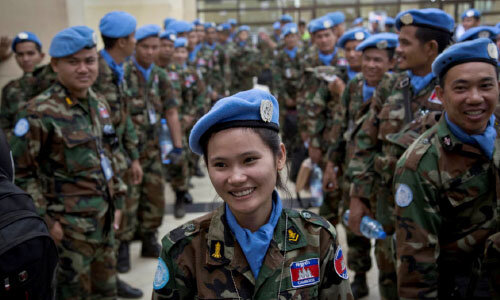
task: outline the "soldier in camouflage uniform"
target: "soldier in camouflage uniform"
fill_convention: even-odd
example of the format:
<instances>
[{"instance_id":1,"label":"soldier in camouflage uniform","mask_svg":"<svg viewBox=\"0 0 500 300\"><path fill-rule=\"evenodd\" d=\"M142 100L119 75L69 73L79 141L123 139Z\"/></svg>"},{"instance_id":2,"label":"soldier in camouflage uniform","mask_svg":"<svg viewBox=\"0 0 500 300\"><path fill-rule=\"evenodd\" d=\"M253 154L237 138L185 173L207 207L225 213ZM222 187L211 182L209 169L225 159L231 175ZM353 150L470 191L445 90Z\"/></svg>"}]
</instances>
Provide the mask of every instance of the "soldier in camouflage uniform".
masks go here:
<instances>
[{"instance_id":1,"label":"soldier in camouflage uniform","mask_svg":"<svg viewBox=\"0 0 500 300\"><path fill-rule=\"evenodd\" d=\"M204 83L193 68L188 66L186 62L188 57L187 42L186 38L177 38L174 44L173 62L168 68L168 75L173 85L178 89L180 98L179 113L183 136L184 155L181 164L169 168L171 186L176 195L176 200L174 210L174 215L177 219L185 216L184 203L192 203L192 198L188 191L190 176L193 175L193 167L197 162L198 156L190 152L187 146L187 141L189 133L194 123L199 118L206 112L205 102L206 96L205 87Z\"/></svg>"},{"instance_id":2,"label":"soldier in camouflage uniform","mask_svg":"<svg viewBox=\"0 0 500 300\"><path fill-rule=\"evenodd\" d=\"M341 189L344 210L349 207L349 198L350 174L345 173L348 165L353 156L354 144L353 138L361 125L369 109L373 92L381 81L389 80L392 74L387 73L395 63L394 52L399 37L395 34L384 33L371 36L356 47L356 51L362 51L362 73L358 73L347 85L341 99L341 109L336 110L333 119L336 126L340 126L342 130L336 131L342 135L332 138L343 142L331 144L327 153L328 160L323 179L325 190L329 190L328 183L333 182L333 186ZM351 285L353 294L356 299L366 296L369 292L366 280L366 273L372 267L370 254L371 244L369 239L355 234L347 228L346 234L349 247L347 255L349 268L356 272L354 280ZM336 144L341 146L335 149ZM370 199L374 200L374 194ZM333 172L337 168L338 172Z\"/></svg>"},{"instance_id":3,"label":"soldier in camouflage uniform","mask_svg":"<svg viewBox=\"0 0 500 300\"><path fill-rule=\"evenodd\" d=\"M229 90L231 86L231 81L230 56L231 51L233 43L229 42L229 35L231 26L227 23L224 23L217 26L217 38L218 40L216 49L217 53L214 53L214 68L220 67L222 70L222 80L218 81L218 85L213 88L218 91L219 94L218 99L229 95Z\"/></svg>"},{"instance_id":4,"label":"soldier in camouflage uniform","mask_svg":"<svg viewBox=\"0 0 500 300\"><path fill-rule=\"evenodd\" d=\"M168 29L170 30L166 30L160 34L160 48L158 57L155 63L158 66L164 69L167 69L168 65L171 64L174 50L174 43L177 36L175 31Z\"/></svg>"},{"instance_id":5,"label":"soldier in camouflage uniform","mask_svg":"<svg viewBox=\"0 0 500 300\"><path fill-rule=\"evenodd\" d=\"M58 82L42 94L30 100L15 126L11 142L16 165L16 184L32 195L40 215L45 220L58 247L60 260L57 276L57 299L116 299L116 278L114 245L113 216L116 208L121 209L127 188L116 174L111 158L119 148L115 130L109 113L110 109L106 101L90 89L98 74L98 58L95 46L96 39L93 31L85 26L76 26L62 30L53 38L49 52L52 57L51 64L57 74ZM119 211L115 212L115 227L119 222Z\"/></svg>"},{"instance_id":6,"label":"soldier in camouflage uniform","mask_svg":"<svg viewBox=\"0 0 500 300\"><path fill-rule=\"evenodd\" d=\"M401 12L396 19L396 27L400 32L398 49L398 67L406 71L398 74L388 81L380 82L373 96L369 112L355 137L355 146L354 155L349 164L348 173L352 175L349 228L360 236L359 228L362 216L373 215L383 226L388 238L384 240L377 240L375 252L379 269L379 289L383 299L397 299L396 272L391 242L394 231L394 196L391 188L396 162L408 146L429 126L436 122L434 116L439 114L442 109L441 102L435 96L434 88L437 80L431 71L431 65L436 56L450 43L454 22L449 15L438 9L423 9ZM376 194L375 205L369 205L369 199ZM425 122L418 121L423 114ZM407 131L408 127L417 126Z\"/></svg>"},{"instance_id":7,"label":"soldier in camouflage uniform","mask_svg":"<svg viewBox=\"0 0 500 300\"><path fill-rule=\"evenodd\" d=\"M239 91L247 90L253 88L253 77L260 74L262 67L262 61L258 51L251 44L249 37L250 28L245 25L238 27L235 41L230 53L230 64L232 81L230 90L232 94Z\"/></svg>"},{"instance_id":8,"label":"soldier in camouflage uniform","mask_svg":"<svg viewBox=\"0 0 500 300\"><path fill-rule=\"evenodd\" d=\"M36 35L30 32L20 32L12 42L12 49L15 54L16 62L23 72L23 76L17 79L10 81L2 90L2 95L0 101L0 128L3 129L8 140L10 136L15 122L16 113L23 108L28 100L34 96L33 91L36 84L36 77L32 75L37 65L43 60L44 54L41 49L42 45L40 41Z\"/></svg>"},{"instance_id":9,"label":"soldier in camouflage uniform","mask_svg":"<svg viewBox=\"0 0 500 300\"><path fill-rule=\"evenodd\" d=\"M500 127L493 113L497 105L499 92L496 69L498 54L495 44L490 39L482 38L476 40L457 44L447 49L433 64L433 72L439 79L439 85L436 89L438 97L443 103L445 114L436 125L419 137L404 154L398 162L394 181L395 197L398 290L400 297L406 299L498 299L500 295L500 193Z\"/></svg>"},{"instance_id":10,"label":"soldier in camouflage uniform","mask_svg":"<svg viewBox=\"0 0 500 300\"><path fill-rule=\"evenodd\" d=\"M127 102L128 110L138 136L139 144L140 162L144 173L142 182L138 185L133 186L129 196L136 198L131 202L139 205L131 210L137 211L139 232L142 240L142 246L141 255L147 257L155 257L159 255L160 246L157 241L157 230L162 222L165 207L163 166L160 157L159 141L160 119L166 118L174 146L170 155L174 155L172 162L177 162L182 154L181 133L177 109L178 103L177 95L170 82L165 71L153 63L159 51L159 27L155 25L148 25L138 28L135 36L137 43L134 56L124 64L124 78L128 93Z\"/></svg>"},{"instance_id":11,"label":"soldier in camouflage uniform","mask_svg":"<svg viewBox=\"0 0 500 300\"><path fill-rule=\"evenodd\" d=\"M117 167L117 175L127 180L129 184L135 185L141 183L143 173L139 160L138 139L127 108L126 92L127 86L123 84L123 61L132 54L135 48L135 39L134 34L136 26L136 18L129 14L124 12L110 12L101 19L99 27L104 44L104 49L98 52L99 62L98 60L99 72L98 77L92 88L107 100L110 107L110 114L118 139L120 150L116 152L113 158ZM138 205L130 201L138 200L128 196L124 205L120 228L115 232L117 255L117 269L121 274L130 271L129 243L135 231L137 224L136 212L132 208ZM133 288L123 281L118 279L117 286L118 297L137 298L142 296L142 291Z\"/></svg>"},{"instance_id":12,"label":"soldier in camouflage uniform","mask_svg":"<svg viewBox=\"0 0 500 300\"><path fill-rule=\"evenodd\" d=\"M284 187L278 173L286 164L285 146L279 141L279 112L277 100L270 94L259 90L250 90L222 99L215 104L213 109L194 126L190 136L190 147L194 152L204 156L214 188L226 203L215 211L179 227L164 237L163 247L153 285L154 289L153 299L213 299L218 298L255 299L352 299L348 280L347 271L334 227L324 219L308 211L299 212L283 208L276 187Z\"/></svg>"},{"instance_id":13,"label":"soldier in camouflage uniform","mask_svg":"<svg viewBox=\"0 0 500 300\"><path fill-rule=\"evenodd\" d=\"M300 167L303 147L302 141L298 133L297 120L297 107L296 100L301 89L301 80L304 73L303 50L299 44L298 28L296 24L292 23L288 23L283 28L283 38L285 42L285 48L279 52L275 60L274 81L276 90L275 94L278 96L281 114L280 119L280 125L282 123L283 141L288 151L288 156L291 163L290 174L290 179L295 182L299 167Z\"/></svg>"}]
</instances>

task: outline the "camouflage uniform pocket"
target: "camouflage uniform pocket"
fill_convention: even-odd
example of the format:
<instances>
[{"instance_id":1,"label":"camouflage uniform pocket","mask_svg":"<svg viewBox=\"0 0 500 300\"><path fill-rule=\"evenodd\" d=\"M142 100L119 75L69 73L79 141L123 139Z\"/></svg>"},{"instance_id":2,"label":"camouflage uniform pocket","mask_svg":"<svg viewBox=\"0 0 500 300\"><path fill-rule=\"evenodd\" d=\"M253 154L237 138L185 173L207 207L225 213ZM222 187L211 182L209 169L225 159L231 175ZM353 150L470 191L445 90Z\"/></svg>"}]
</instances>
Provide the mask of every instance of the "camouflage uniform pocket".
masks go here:
<instances>
[{"instance_id":1,"label":"camouflage uniform pocket","mask_svg":"<svg viewBox=\"0 0 500 300\"><path fill-rule=\"evenodd\" d=\"M318 294L319 294L318 290L319 284L315 285L296 289L291 289L283 291L280 292L280 297L284 297L284 299L318 299Z\"/></svg>"},{"instance_id":2,"label":"camouflage uniform pocket","mask_svg":"<svg viewBox=\"0 0 500 300\"><path fill-rule=\"evenodd\" d=\"M93 135L82 130L76 130L73 128L62 128L62 137L64 144L64 163L69 174L73 174L84 171L89 171L96 168L100 168L100 162L97 156L97 150L95 142L92 142L97 139Z\"/></svg>"}]
</instances>

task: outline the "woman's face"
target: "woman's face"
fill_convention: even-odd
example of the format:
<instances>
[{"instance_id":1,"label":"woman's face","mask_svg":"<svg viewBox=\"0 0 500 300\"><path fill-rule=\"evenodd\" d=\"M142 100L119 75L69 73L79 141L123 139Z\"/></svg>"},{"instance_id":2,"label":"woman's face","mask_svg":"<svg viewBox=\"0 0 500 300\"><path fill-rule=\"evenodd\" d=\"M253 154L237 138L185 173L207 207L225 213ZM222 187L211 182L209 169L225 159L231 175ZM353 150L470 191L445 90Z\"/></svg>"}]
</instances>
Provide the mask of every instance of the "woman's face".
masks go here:
<instances>
[{"instance_id":1,"label":"woman's face","mask_svg":"<svg viewBox=\"0 0 500 300\"><path fill-rule=\"evenodd\" d=\"M231 128L215 133L210 139L207 146L207 160L209 177L218 195L226 202L237 219L239 216L268 214L272 207L271 196L276 184L277 174L285 165L286 158L285 149L282 143L279 157L274 156L269 146L265 144L258 134L247 128Z\"/></svg>"}]
</instances>

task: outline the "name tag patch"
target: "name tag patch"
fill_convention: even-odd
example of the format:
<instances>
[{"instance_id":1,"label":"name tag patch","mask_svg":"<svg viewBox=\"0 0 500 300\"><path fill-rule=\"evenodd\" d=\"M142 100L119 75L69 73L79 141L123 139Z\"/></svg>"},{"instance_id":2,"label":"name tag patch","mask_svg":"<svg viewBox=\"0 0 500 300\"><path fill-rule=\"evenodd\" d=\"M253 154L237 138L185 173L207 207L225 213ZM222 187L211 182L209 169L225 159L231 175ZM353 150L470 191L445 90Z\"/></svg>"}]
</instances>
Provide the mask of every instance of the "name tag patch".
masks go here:
<instances>
[{"instance_id":1,"label":"name tag patch","mask_svg":"<svg viewBox=\"0 0 500 300\"><path fill-rule=\"evenodd\" d=\"M298 288L316 284L320 281L319 258L313 258L297 262L293 262L290 267L292 288Z\"/></svg>"}]
</instances>

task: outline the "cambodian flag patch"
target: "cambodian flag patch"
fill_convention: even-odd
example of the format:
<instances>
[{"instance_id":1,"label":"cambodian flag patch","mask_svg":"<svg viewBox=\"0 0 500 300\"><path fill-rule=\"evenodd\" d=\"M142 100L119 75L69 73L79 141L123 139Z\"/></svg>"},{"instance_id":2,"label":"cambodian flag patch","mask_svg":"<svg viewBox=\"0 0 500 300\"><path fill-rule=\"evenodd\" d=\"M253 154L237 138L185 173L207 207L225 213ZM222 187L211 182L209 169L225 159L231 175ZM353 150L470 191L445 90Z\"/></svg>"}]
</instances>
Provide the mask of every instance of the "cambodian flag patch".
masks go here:
<instances>
[{"instance_id":1,"label":"cambodian flag patch","mask_svg":"<svg viewBox=\"0 0 500 300\"><path fill-rule=\"evenodd\" d=\"M437 96L437 95L435 88L428 99L429 102L442 105L442 103L438 97Z\"/></svg>"},{"instance_id":2,"label":"cambodian flag patch","mask_svg":"<svg viewBox=\"0 0 500 300\"><path fill-rule=\"evenodd\" d=\"M343 253L341 246L339 245L336 251L334 259L334 265L335 271L340 277L344 279L348 279L348 277L347 268L344 260Z\"/></svg>"},{"instance_id":3,"label":"cambodian flag patch","mask_svg":"<svg viewBox=\"0 0 500 300\"><path fill-rule=\"evenodd\" d=\"M319 258L313 258L297 262L293 262L290 267L292 288L299 288L315 284L320 281Z\"/></svg>"},{"instance_id":4,"label":"cambodian flag patch","mask_svg":"<svg viewBox=\"0 0 500 300\"><path fill-rule=\"evenodd\" d=\"M106 107L103 106L99 106L99 111L101 118L105 119L109 118L109 114L106 108Z\"/></svg>"}]
</instances>

